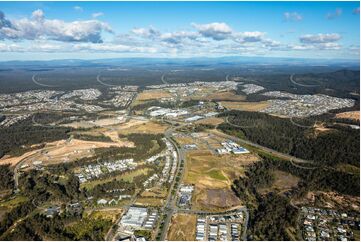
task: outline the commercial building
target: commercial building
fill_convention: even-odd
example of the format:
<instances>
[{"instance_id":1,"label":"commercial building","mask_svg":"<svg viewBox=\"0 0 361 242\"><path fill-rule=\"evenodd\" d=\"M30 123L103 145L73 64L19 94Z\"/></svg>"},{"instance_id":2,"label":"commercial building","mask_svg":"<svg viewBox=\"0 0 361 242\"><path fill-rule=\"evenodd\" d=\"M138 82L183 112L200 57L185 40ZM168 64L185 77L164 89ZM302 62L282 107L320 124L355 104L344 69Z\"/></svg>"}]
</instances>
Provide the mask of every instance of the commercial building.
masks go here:
<instances>
[{"instance_id":1,"label":"commercial building","mask_svg":"<svg viewBox=\"0 0 361 242\"><path fill-rule=\"evenodd\" d=\"M126 214L123 216L120 222L123 226L128 226L136 228L138 228L142 227L143 224L147 217L148 212L147 208L141 207L130 207Z\"/></svg>"}]
</instances>

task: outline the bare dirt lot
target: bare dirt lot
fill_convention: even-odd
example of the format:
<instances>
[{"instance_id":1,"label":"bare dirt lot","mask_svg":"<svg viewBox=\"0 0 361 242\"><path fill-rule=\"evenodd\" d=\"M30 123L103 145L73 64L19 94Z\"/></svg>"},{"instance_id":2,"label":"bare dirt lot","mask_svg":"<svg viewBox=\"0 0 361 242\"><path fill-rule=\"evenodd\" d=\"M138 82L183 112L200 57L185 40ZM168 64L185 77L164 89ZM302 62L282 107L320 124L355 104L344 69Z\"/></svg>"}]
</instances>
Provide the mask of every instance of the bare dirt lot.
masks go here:
<instances>
[{"instance_id":1,"label":"bare dirt lot","mask_svg":"<svg viewBox=\"0 0 361 242\"><path fill-rule=\"evenodd\" d=\"M29 156L30 156L36 153L38 151L35 150L27 152L20 156L11 157L9 156L5 156L0 159L0 164L2 165L7 164L11 164L9 165L14 166L22 160Z\"/></svg>"},{"instance_id":2,"label":"bare dirt lot","mask_svg":"<svg viewBox=\"0 0 361 242\"><path fill-rule=\"evenodd\" d=\"M191 184L195 185L195 192L193 199L192 207L194 208L211 211L229 208L241 203L240 202L237 197L236 198L231 190L232 182L239 177L244 175L244 167L258 161L259 157L253 154L233 155L221 155L223 156L213 155L210 151L204 150L202 151L189 151L187 155L187 160L184 181L185 184Z\"/></svg>"},{"instance_id":3,"label":"bare dirt lot","mask_svg":"<svg viewBox=\"0 0 361 242\"><path fill-rule=\"evenodd\" d=\"M87 120L82 121L78 121L66 124L60 125L63 126L75 128L87 128L100 127L112 125L120 124L125 122L125 119L122 117L116 117L112 118L107 118L103 119L93 120L85 121Z\"/></svg>"},{"instance_id":4,"label":"bare dirt lot","mask_svg":"<svg viewBox=\"0 0 361 242\"><path fill-rule=\"evenodd\" d=\"M231 109L245 111L259 111L264 109L268 107L269 105L270 104L266 101L254 102L235 102L223 101L222 100L221 105L228 109Z\"/></svg>"},{"instance_id":5,"label":"bare dirt lot","mask_svg":"<svg viewBox=\"0 0 361 242\"><path fill-rule=\"evenodd\" d=\"M211 117L213 118L208 118L197 121L196 124L201 124L212 125L216 126L224 122L225 121L221 118Z\"/></svg>"},{"instance_id":6,"label":"bare dirt lot","mask_svg":"<svg viewBox=\"0 0 361 242\"><path fill-rule=\"evenodd\" d=\"M194 241L195 239L196 227L196 222L197 218L196 215L184 214L174 214L172 218L170 227L168 231L167 238L168 240L173 241Z\"/></svg>"},{"instance_id":7,"label":"bare dirt lot","mask_svg":"<svg viewBox=\"0 0 361 242\"><path fill-rule=\"evenodd\" d=\"M135 120L131 120L131 121L123 125L116 127L117 131L122 134L126 135L132 133L144 133L155 134L164 133L165 131L168 127L167 125L160 124L156 122L150 121Z\"/></svg>"},{"instance_id":8,"label":"bare dirt lot","mask_svg":"<svg viewBox=\"0 0 361 242\"><path fill-rule=\"evenodd\" d=\"M169 92L161 90L146 90L144 91L138 95L136 100L139 101L144 101L156 99L167 98L173 97L172 96Z\"/></svg>"},{"instance_id":9,"label":"bare dirt lot","mask_svg":"<svg viewBox=\"0 0 361 242\"><path fill-rule=\"evenodd\" d=\"M123 147L134 147L133 143L128 141L118 142L109 142L87 141L75 139L69 140L63 140L47 143L44 148L39 149L27 152L20 156L14 157L7 157L0 159L0 164L8 164L15 165L22 160L26 159L26 164L31 165L33 161L42 161L43 165L60 163L65 162L70 162L80 158L86 157L90 157L94 154L93 151L96 148Z\"/></svg>"},{"instance_id":10,"label":"bare dirt lot","mask_svg":"<svg viewBox=\"0 0 361 242\"><path fill-rule=\"evenodd\" d=\"M228 92L219 92L208 95L205 97L201 99L206 100L224 101L241 101L245 100L246 97L241 95L237 95L233 92L226 91Z\"/></svg>"},{"instance_id":11,"label":"bare dirt lot","mask_svg":"<svg viewBox=\"0 0 361 242\"><path fill-rule=\"evenodd\" d=\"M222 210L231 208L236 207L241 205L241 202L238 197L234 194L232 190L228 189L208 189L201 187L197 187L195 193L193 202L194 204L193 209L202 209L207 208L208 211L222 211Z\"/></svg>"},{"instance_id":12,"label":"bare dirt lot","mask_svg":"<svg viewBox=\"0 0 361 242\"><path fill-rule=\"evenodd\" d=\"M352 111L348 112L345 112L336 114L336 118L349 119L359 121L360 119L360 111Z\"/></svg>"}]
</instances>

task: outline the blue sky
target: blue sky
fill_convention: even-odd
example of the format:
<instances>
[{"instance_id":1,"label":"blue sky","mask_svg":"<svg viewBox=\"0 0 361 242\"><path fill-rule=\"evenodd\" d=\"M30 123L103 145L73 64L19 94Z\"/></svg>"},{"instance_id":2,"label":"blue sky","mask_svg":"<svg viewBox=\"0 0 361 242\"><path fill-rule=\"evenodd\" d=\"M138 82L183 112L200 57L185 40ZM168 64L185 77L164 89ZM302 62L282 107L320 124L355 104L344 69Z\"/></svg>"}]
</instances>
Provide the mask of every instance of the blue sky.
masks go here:
<instances>
[{"instance_id":1,"label":"blue sky","mask_svg":"<svg viewBox=\"0 0 361 242\"><path fill-rule=\"evenodd\" d=\"M0 2L0 59L7 60L86 58L86 59L124 57L148 57L249 56L359 59L360 25L359 2Z\"/></svg>"}]
</instances>

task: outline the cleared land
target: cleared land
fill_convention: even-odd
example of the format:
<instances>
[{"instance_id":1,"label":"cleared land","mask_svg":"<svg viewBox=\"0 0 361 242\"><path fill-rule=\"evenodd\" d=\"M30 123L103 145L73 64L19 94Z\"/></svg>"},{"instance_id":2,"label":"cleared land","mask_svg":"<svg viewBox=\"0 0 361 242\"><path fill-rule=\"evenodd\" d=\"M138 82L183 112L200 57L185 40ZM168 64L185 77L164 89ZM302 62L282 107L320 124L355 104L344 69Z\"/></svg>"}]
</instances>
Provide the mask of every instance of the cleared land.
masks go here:
<instances>
[{"instance_id":1,"label":"cleared land","mask_svg":"<svg viewBox=\"0 0 361 242\"><path fill-rule=\"evenodd\" d=\"M144 101L158 99L165 98L169 98L173 96L169 93L170 92L156 89L158 90L146 90L139 94L137 97L136 101Z\"/></svg>"},{"instance_id":2,"label":"cleared land","mask_svg":"<svg viewBox=\"0 0 361 242\"><path fill-rule=\"evenodd\" d=\"M102 219L111 220L112 222L116 222L117 220L123 212L123 209L119 208L102 208L92 211L89 215L90 217L96 220L98 219Z\"/></svg>"},{"instance_id":3,"label":"cleared land","mask_svg":"<svg viewBox=\"0 0 361 242\"><path fill-rule=\"evenodd\" d=\"M340 164L336 166L337 170L348 173L356 174L360 174L360 167L348 164Z\"/></svg>"},{"instance_id":4,"label":"cleared land","mask_svg":"<svg viewBox=\"0 0 361 242\"><path fill-rule=\"evenodd\" d=\"M23 160L29 165L32 165L32 161L42 161L43 165L60 163L65 162L71 162L77 159L85 157L90 157L94 155L94 149L97 148L122 147L134 147L134 143L125 140L116 142L84 141L86 140L73 139L69 140L62 140L46 143L45 147L40 149L34 150L27 152L20 156L12 157L7 156L0 159L0 164L10 164L13 166Z\"/></svg>"},{"instance_id":5,"label":"cleared land","mask_svg":"<svg viewBox=\"0 0 361 242\"><path fill-rule=\"evenodd\" d=\"M360 111L351 111L349 112L345 112L336 114L336 118L348 119L355 120L359 121L360 119Z\"/></svg>"},{"instance_id":6,"label":"cleared land","mask_svg":"<svg viewBox=\"0 0 361 242\"><path fill-rule=\"evenodd\" d=\"M292 174L283 171L277 170L275 170L271 172L275 179L271 186L266 188L258 189L262 193L267 193L272 191L277 192L285 192L296 186L300 180L298 177L292 175Z\"/></svg>"},{"instance_id":7,"label":"cleared land","mask_svg":"<svg viewBox=\"0 0 361 242\"><path fill-rule=\"evenodd\" d=\"M118 132L125 135L132 133L139 133L158 134L166 132L164 131L169 127L166 125L160 124L155 122L149 121L131 120L132 124L127 124L116 127Z\"/></svg>"},{"instance_id":8,"label":"cleared land","mask_svg":"<svg viewBox=\"0 0 361 242\"><path fill-rule=\"evenodd\" d=\"M200 99L207 100L213 100L235 101L241 101L245 100L246 97L241 95L237 95L233 92L232 92L226 91L228 92L219 92L208 95L205 97L204 97Z\"/></svg>"},{"instance_id":9,"label":"cleared land","mask_svg":"<svg viewBox=\"0 0 361 242\"><path fill-rule=\"evenodd\" d=\"M82 188L91 189L93 188L97 185L102 184L113 181L114 180L121 180L129 182L133 182L133 179L139 176L146 176L149 172L152 169L146 168L142 168L144 169L138 169L131 171L129 171L119 175L110 177L103 179L99 179L83 183L79 186Z\"/></svg>"},{"instance_id":10,"label":"cleared land","mask_svg":"<svg viewBox=\"0 0 361 242\"><path fill-rule=\"evenodd\" d=\"M224 122L225 121L221 118L217 118L213 117L212 118L208 118L197 121L196 124L199 124L212 125L216 126Z\"/></svg>"},{"instance_id":11,"label":"cleared land","mask_svg":"<svg viewBox=\"0 0 361 242\"><path fill-rule=\"evenodd\" d=\"M221 211L232 208L236 208L241 206L241 202L237 196L229 189L211 189L205 188L201 186L196 189L194 196L193 202L194 204L193 209L198 209L210 211Z\"/></svg>"},{"instance_id":12,"label":"cleared land","mask_svg":"<svg viewBox=\"0 0 361 242\"><path fill-rule=\"evenodd\" d=\"M164 199L159 198L145 197L140 197L136 199L135 204L135 205L144 206L159 207L163 205L164 203Z\"/></svg>"},{"instance_id":13,"label":"cleared land","mask_svg":"<svg viewBox=\"0 0 361 242\"><path fill-rule=\"evenodd\" d=\"M240 176L244 175L244 166L250 165L259 160L259 158L253 154L233 155L224 155L222 156L214 155L209 151L190 151L187 155L187 162L184 179L184 183L195 185L195 193L193 197L193 208L208 210L218 210L236 206L240 203L239 199L235 196L231 190L231 186L234 180Z\"/></svg>"},{"instance_id":14,"label":"cleared land","mask_svg":"<svg viewBox=\"0 0 361 242\"><path fill-rule=\"evenodd\" d=\"M173 241L194 241L195 239L196 227L196 222L197 218L196 215L184 214L175 214L172 218L170 227L168 231L167 238L168 240Z\"/></svg>"},{"instance_id":15,"label":"cleared land","mask_svg":"<svg viewBox=\"0 0 361 242\"><path fill-rule=\"evenodd\" d=\"M268 101L252 102L235 102L223 101L222 100L221 105L228 109L238 110L245 111L260 111L268 107L269 105Z\"/></svg>"},{"instance_id":16,"label":"cleared land","mask_svg":"<svg viewBox=\"0 0 361 242\"><path fill-rule=\"evenodd\" d=\"M2 165L7 164L11 164L9 165L14 166L22 160L30 156L35 154L37 151L38 150L35 150L24 153L23 155L19 156L12 157L7 155L1 158L0 160L0 164Z\"/></svg>"},{"instance_id":17,"label":"cleared land","mask_svg":"<svg viewBox=\"0 0 361 242\"><path fill-rule=\"evenodd\" d=\"M61 126L63 126L75 128L87 128L100 127L113 125L120 124L125 122L125 119L122 117L118 117L120 118L110 118L94 120L85 121L87 120L82 121L78 121L66 124L62 124Z\"/></svg>"}]
</instances>

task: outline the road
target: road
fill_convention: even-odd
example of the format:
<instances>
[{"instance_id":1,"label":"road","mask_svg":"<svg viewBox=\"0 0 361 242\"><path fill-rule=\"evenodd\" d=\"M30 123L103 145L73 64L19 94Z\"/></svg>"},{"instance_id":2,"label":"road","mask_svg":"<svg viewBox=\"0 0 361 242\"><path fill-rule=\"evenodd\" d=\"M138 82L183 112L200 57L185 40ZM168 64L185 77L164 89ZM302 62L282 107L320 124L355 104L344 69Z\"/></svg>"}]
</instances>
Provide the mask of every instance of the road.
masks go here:
<instances>
[{"instance_id":1,"label":"road","mask_svg":"<svg viewBox=\"0 0 361 242\"><path fill-rule=\"evenodd\" d=\"M27 156L17 163L14 169L14 192L16 193L20 191L19 188L19 172L20 168L24 163L24 162L33 157L37 155L43 150L39 150L41 151L35 152L35 153L28 156Z\"/></svg>"},{"instance_id":2,"label":"road","mask_svg":"<svg viewBox=\"0 0 361 242\"><path fill-rule=\"evenodd\" d=\"M182 147L180 148L179 149L177 145L171 138L172 133L177 129L182 127L186 125L182 125L175 127L174 128L174 123L171 123L172 127L165 131L164 135L167 140L172 143L177 153L178 160L178 164L176 173L168 194L166 202L164 207L163 208L164 213L165 211L166 216L161 234L160 240L165 240L171 219L176 209L176 199L179 189L180 182L182 181L184 173L185 168L185 164L183 164L182 174L179 174L180 170L180 164L185 161L185 152ZM175 187L176 179L177 176L181 176L177 187ZM171 195L173 190L176 190L175 195Z\"/></svg>"},{"instance_id":3,"label":"road","mask_svg":"<svg viewBox=\"0 0 361 242\"><path fill-rule=\"evenodd\" d=\"M47 87L58 87L54 85L48 85L40 83L36 80L36 75L35 73L32 77L32 81L37 85Z\"/></svg>"},{"instance_id":4,"label":"road","mask_svg":"<svg viewBox=\"0 0 361 242\"><path fill-rule=\"evenodd\" d=\"M298 83L293 79L295 74L291 74L290 76L290 80L293 84L304 87L314 87L321 86L317 84L315 85L300 84Z\"/></svg>"},{"instance_id":5,"label":"road","mask_svg":"<svg viewBox=\"0 0 361 242\"><path fill-rule=\"evenodd\" d=\"M164 73L161 77L161 82L162 80L163 84L170 84L163 78L165 78L165 74Z\"/></svg>"},{"instance_id":6,"label":"road","mask_svg":"<svg viewBox=\"0 0 361 242\"><path fill-rule=\"evenodd\" d=\"M100 80L100 76L102 75L98 74L96 78L97 82L98 82L103 85L105 86L112 87L117 87L120 85L114 85L105 83Z\"/></svg>"},{"instance_id":7,"label":"road","mask_svg":"<svg viewBox=\"0 0 361 242\"><path fill-rule=\"evenodd\" d=\"M160 240L165 241L171 219L174 213L178 213L178 212L195 214L199 215L216 214L227 214L231 213L235 211L234 209L223 212L217 213L207 211L197 210L179 209L176 204L177 200L177 195L179 191L179 185L180 185L184 175L184 171L186 168L185 155L185 151L182 147L179 149L176 144L171 138L171 134L177 129L178 129L187 125L181 125L177 127L173 126L165 132L165 137L172 143L176 150L178 155L178 166L177 171L175 177L181 176L177 187L174 187L175 183L175 179L173 182L168 195L167 200L163 209L166 215L161 233ZM237 210L245 212L245 217L244 228L241 238L242 240L246 240L247 233L247 229L249 218L249 213L246 207L240 207L242 208L237 208ZM180 170L180 165L182 161L184 162L182 172L183 173L179 174ZM172 195L172 190L176 190L175 195Z\"/></svg>"}]
</instances>

